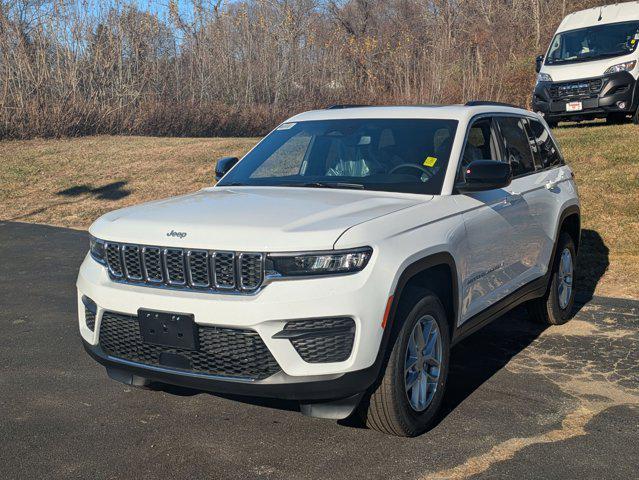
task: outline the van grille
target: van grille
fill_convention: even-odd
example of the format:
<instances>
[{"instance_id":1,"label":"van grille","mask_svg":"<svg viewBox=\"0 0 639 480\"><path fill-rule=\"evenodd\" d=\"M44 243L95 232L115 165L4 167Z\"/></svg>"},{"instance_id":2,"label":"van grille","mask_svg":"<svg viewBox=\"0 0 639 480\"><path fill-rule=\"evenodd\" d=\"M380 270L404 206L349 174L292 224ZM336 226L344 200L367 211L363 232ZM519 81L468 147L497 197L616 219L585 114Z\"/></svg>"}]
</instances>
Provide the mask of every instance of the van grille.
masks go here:
<instances>
[{"instance_id":1,"label":"van grille","mask_svg":"<svg viewBox=\"0 0 639 480\"><path fill-rule=\"evenodd\" d=\"M572 99L596 97L602 89L603 85L603 79L595 79L591 80L587 80L552 84L549 88L550 97L555 100L566 99Z\"/></svg>"},{"instance_id":2,"label":"van grille","mask_svg":"<svg viewBox=\"0 0 639 480\"><path fill-rule=\"evenodd\" d=\"M109 274L112 279L120 282L156 286L161 285L169 288L248 293L256 291L262 285L264 276L264 255L260 253L242 253L157 247L106 242L106 257Z\"/></svg>"}]
</instances>

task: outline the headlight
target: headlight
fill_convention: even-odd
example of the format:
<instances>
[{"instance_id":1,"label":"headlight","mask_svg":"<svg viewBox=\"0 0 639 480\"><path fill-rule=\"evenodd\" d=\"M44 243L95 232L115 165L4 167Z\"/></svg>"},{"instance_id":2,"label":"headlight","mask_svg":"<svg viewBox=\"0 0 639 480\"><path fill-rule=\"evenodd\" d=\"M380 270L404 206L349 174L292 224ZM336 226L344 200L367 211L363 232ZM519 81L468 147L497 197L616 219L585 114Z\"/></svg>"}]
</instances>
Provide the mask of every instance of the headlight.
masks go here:
<instances>
[{"instance_id":1,"label":"headlight","mask_svg":"<svg viewBox=\"0 0 639 480\"><path fill-rule=\"evenodd\" d=\"M549 74L543 73L539 73L537 77L537 83L544 82L552 82L552 78Z\"/></svg>"},{"instance_id":2,"label":"headlight","mask_svg":"<svg viewBox=\"0 0 639 480\"><path fill-rule=\"evenodd\" d=\"M266 260L266 275L273 278L282 277L291 277L344 274L360 271L366 266L372 254L372 250L369 246L350 250L342 250L293 254L269 254Z\"/></svg>"},{"instance_id":3,"label":"headlight","mask_svg":"<svg viewBox=\"0 0 639 480\"><path fill-rule=\"evenodd\" d=\"M628 71L632 71L635 67L638 61L634 60L628 62L622 63L609 67L604 73L604 75L621 72Z\"/></svg>"},{"instance_id":4,"label":"headlight","mask_svg":"<svg viewBox=\"0 0 639 480\"><path fill-rule=\"evenodd\" d=\"M96 261L101 264L106 265L106 253L105 242L92 236L90 238L90 253L92 257Z\"/></svg>"}]
</instances>

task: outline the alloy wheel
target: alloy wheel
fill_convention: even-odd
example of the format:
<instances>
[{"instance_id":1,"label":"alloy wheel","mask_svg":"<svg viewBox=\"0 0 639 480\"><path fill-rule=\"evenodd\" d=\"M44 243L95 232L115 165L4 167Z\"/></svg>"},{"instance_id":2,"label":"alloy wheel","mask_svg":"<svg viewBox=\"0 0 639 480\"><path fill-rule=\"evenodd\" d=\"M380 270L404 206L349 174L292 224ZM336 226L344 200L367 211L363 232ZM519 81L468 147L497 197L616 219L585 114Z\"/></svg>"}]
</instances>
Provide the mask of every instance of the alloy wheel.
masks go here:
<instances>
[{"instance_id":1,"label":"alloy wheel","mask_svg":"<svg viewBox=\"0 0 639 480\"><path fill-rule=\"evenodd\" d=\"M432 401L438 386L441 370L442 354L442 341L439 326L434 317L426 314L417 321L410 335L406 352L404 375L405 391L411 408L418 412L424 411Z\"/></svg>"}]
</instances>

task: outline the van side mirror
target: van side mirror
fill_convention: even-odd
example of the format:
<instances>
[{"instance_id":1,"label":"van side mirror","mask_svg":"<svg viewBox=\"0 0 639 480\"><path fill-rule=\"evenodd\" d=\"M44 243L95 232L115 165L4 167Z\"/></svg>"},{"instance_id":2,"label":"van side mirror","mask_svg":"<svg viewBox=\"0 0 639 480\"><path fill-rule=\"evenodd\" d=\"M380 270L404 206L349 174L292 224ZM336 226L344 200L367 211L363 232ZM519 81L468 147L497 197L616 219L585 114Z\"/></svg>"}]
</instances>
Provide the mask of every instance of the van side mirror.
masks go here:
<instances>
[{"instance_id":1,"label":"van side mirror","mask_svg":"<svg viewBox=\"0 0 639 480\"><path fill-rule=\"evenodd\" d=\"M538 55L536 58L535 62L536 64L536 73L538 73L540 72L543 65L544 59L545 58L544 55Z\"/></svg>"},{"instance_id":2,"label":"van side mirror","mask_svg":"<svg viewBox=\"0 0 639 480\"><path fill-rule=\"evenodd\" d=\"M217 162L215 168L215 177L216 181L219 181L236 163L240 160L236 157L221 157Z\"/></svg>"},{"instance_id":3,"label":"van side mirror","mask_svg":"<svg viewBox=\"0 0 639 480\"><path fill-rule=\"evenodd\" d=\"M463 171L463 181L456 185L456 190L462 193L489 190L501 188L508 186L512 180L512 169L509 163L493 160L477 160L470 163Z\"/></svg>"}]
</instances>

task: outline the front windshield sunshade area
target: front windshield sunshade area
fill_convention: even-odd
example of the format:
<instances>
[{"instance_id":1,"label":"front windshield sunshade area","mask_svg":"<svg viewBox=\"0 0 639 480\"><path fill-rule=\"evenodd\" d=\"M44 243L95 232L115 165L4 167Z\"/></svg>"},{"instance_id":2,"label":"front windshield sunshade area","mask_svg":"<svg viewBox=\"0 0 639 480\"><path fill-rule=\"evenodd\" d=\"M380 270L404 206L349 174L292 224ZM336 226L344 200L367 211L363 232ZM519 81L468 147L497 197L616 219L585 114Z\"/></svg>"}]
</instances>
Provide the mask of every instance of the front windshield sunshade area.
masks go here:
<instances>
[{"instance_id":1,"label":"front windshield sunshade area","mask_svg":"<svg viewBox=\"0 0 639 480\"><path fill-rule=\"evenodd\" d=\"M639 21L634 21L594 26L560 33L555 36L551 44L546 60L546 64L554 64L587 61L626 55L634 52L639 44Z\"/></svg>"},{"instance_id":2,"label":"front windshield sunshade area","mask_svg":"<svg viewBox=\"0 0 639 480\"><path fill-rule=\"evenodd\" d=\"M219 186L276 186L326 188L347 188L431 194L440 194L458 122L454 120L414 119L350 119L308 121L283 124L266 137L250 152L219 182Z\"/></svg>"}]
</instances>

